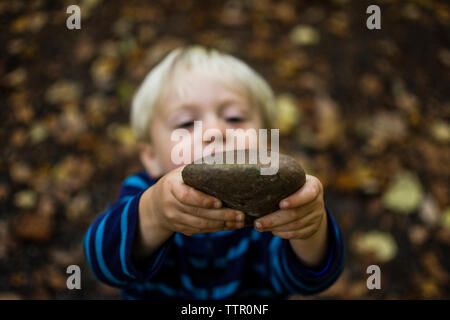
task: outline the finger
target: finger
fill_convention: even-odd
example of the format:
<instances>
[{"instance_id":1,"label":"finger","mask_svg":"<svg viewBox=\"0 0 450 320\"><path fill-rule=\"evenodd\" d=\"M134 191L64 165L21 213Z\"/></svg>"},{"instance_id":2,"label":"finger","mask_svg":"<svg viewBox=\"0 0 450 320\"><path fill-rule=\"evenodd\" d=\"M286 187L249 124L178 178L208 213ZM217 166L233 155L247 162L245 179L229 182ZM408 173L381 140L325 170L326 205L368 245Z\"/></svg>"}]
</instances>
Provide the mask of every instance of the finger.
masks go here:
<instances>
[{"instance_id":1,"label":"finger","mask_svg":"<svg viewBox=\"0 0 450 320\"><path fill-rule=\"evenodd\" d=\"M222 221L220 222L226 221L243 222L245 218L245 214L241 211L227 208L217 209L206 209L197 207L189 206L183 206L180 210L185 213L198 217L210 220Z\"/></svg>"},{"instance_id":2,"label":"finger","mask_svg":"<svg viewBox=\"0 0 450 320\"><path fill-rule=\"evenodd\" d=\"M223 223L222 223L221 227L211 228L200 229L196 227L195 228L189 225L184 224L180 223L177 223L173 225L175 230L178 232L182 233L189 236L193 234L202 233L210 233L224 231L229 231L244 227L243 226L243 224L239 226L236 223L232 222L225 222Z\"/></svg>"},{"instance_id":3,"label":"finger","mask_svg":"<svg viewBox=\"0 0 450 320\"><path fill-rule=\"evenodd\" d=\"M227 222L222 222L221 226L216 228L210 228L200 229L196 227L192 227L191 225L187 225L179 222L173 223L172 226L174 231L182 233L189 236L193 234L200 233L208 233L224 231L229 231L244 227L243 226L243 223L238 224L234 222L225 221Z\"/></svg>"},{"instance_id":4,"label":"finger","mask_svg":"<svg viewBox=\"0 0 450 320\"><path fill-rule=\"evenodd\" d=\"M311 225L306 227L300 230L292 231L287 231L273 232L274 235L284 239L306 239L312 236L317 231L317 227L315 223Z\"/></svg>"},{"instance_id":5,"label":"finger","mask_svg":"<svg viewBox=\"0 0 450 320\"><path fill-rule=\"evenodd\" d=\"M190 236L193 234L197 233L197 229L193 228L190 226L178 223L174 223L176 224L172 224L172 227L175 232L181 233L185 235Z\"/></svg>"},{"instance_id":6,"label":"finger","mask_svg":"<svg viewBox=\"0 0 450 320\"><path fill-rule=\"evenodd\" d=\"M283 225L297 220L309 214L315 207L314 203L310 203L302 207L291 209L283 210L279 210L256 220L255 222L255 226L258 230L261 229L265 231L274 227Z\"/></svg>"},{"instance_id":7,"label":"finger","mask_svg":"<svg viewBox=\"0 0 450 320\"><path fill-rule=\"evenodd\" d=\"M178 218L178 223L186 225L197 230L197 232L203 232L204 230L215 229L223 229L225 224L227 226L226 222L223 220L216 220L208 219L200 217L185 213L181 213ZM243 227L243 222L235 222L234 226L237 226L237 224L242 224Z\"/></svg>"},{"instance_id":8,"label":"finger","mask_svg":"<svg viewBox=\"0 0 450 320\"><path fill-rule=\"evenodd\" d=\"M178 183L174 183L171 189L174 196L178 201L186 205L191 206L205 208L219 208L223 205L220 200L212 196L206 194L187 185L182 182Z\"/></svg>"},{"instance_id":9,"label":"finger","mask_svg":"<svg viewBox=\"0 0 450 320\"><path fill-rule=\"evenodd\" d=\"M298 190L295 193L280 201L280 209L286 209L295 207L299 207L315 200L322 192L322 185L319 180L315 177L310 175L306 175L306 181L304 185Z\"/></svg>"},{"instance_id":10,"label":"finger","mask_svg":"<svg viewBox=\"0 0 450 320\"><path fill-rule=\"evenodd\" d=\"M212 228L220 228L224 226L224 221L209 220L192 215L188 213L183 212L181 209L185 208L186 206L182 207L177 210L171 210L166 213L166 218L168 222L173 226L177 225L189 229L194 229L197 233L199 229Z\"/></svg>"},{"instance_id":11,"label":"finger","mask_svg":"<svg viewBox=\"0 0 450 320\"><path fill-rule=\"evenodd\" d=\"M312 212L312 213L304 217L286 224L274 227L268 230L262 230L265 231L280 232L289 231L293 231L300 230L318 222L320 218L320 214L316 214L316 212Z\"/></svg>"},{"instance_id":12,"label":"finger","mask_svg":"<svg viewBox=\"0 0 450 320\"><path fill-rule=\"evenodd\" d=\"M236 227L221 227L223 228L218 228L206 229L202 230L202 233L211 233L225 231L229 231L237 229Z\"/></svg>"},{"instance_id":13,"label":"finger","mask_svg":"<svg viewBox=\"0 0 450 320\"><path fill-rule=\"evenodd\" d=\"M299 219L298 213L294 210L279 210L263 217L255 220L254 225L257 230L261 231L273 228L275 226L282 225Z\"/></svg>"}]
</instances>

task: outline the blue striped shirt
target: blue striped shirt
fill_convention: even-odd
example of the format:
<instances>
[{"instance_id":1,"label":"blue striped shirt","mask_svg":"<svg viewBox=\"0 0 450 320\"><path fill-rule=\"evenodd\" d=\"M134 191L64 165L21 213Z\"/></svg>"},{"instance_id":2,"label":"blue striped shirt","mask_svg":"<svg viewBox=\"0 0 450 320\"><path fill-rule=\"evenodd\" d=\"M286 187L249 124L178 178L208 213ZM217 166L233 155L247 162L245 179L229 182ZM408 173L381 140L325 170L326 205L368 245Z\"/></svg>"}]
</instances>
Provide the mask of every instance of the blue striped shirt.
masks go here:
<instances>
[{"instance_id":1,"label":"blue striped shirt","mask_svg":"<svg viewBox=\"0 0 450 320\"><path fill-rule=\"evenodd\" d=\"M118 200L101 213L90 226L84 238L84 253L93 272L100 281L115 287L121 288L123 299L225 299L248 298L285 298L293 294L309 295L320 292L334 283L341 273L344 265L344 247L340 229L327 209L329 239L327 253L322 262L315 269L304 266L294 252L288 240L277 237L270 232L258 232L252 227L220 232L195 234L191 236L175 233L144 261L137 263L132 258L133 243L137 228L139 200L143 192L154 184L155 180L149 177L144 170L125 179L120 191Z\"/></svg>"}]
</instances>

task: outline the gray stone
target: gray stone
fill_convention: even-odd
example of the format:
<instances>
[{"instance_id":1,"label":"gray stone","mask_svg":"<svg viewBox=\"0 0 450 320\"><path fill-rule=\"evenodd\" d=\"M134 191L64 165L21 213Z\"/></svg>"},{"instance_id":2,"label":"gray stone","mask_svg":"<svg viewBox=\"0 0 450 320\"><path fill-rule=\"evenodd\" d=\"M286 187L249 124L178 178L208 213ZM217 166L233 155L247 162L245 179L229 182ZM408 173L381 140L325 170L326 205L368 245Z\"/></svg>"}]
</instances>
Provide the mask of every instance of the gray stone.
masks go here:
<instances>
[{"instance_id":1,"label":"gray stone","mask_svg":"<svg viewBox=\"0 0 450 320\"><path fill-rule=\"evenodd\" d=\"M260 170L263 167L269 167L269 165L262 165L258 160L258 164L249 164L248 150L246 150L246 164L226 164L225 159L226 153L217 154L216 157L221 156L223 160L222 164L212 163L212 155L202 159L202 163L196 164L190 164L185 167L182 172L182 176L184 183L196 189L220 199L223 203L224 207L240 210L246 213L246 226L253 225L253 221L257 218L268 214L278 210L280 201L295 192L304 185L306 177L302 166L295 160L292 157L279 153L279 169L277 173L273 175L261 175ZM235 160L237 153L234 151L227 152L234 152Z\"/></svg>"}]
</instances>

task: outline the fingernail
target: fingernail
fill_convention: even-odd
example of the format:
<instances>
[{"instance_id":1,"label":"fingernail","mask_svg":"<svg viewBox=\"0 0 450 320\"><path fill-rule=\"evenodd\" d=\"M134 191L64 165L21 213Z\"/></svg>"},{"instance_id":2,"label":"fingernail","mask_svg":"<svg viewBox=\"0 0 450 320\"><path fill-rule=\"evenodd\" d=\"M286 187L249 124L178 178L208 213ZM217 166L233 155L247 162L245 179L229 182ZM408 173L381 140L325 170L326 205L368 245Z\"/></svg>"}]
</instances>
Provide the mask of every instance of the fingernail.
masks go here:
<instances>
[{"instance_id":1,"label":"fingernail","mask_svg":"<svg viewBox=\"0 0 450 320\"><path fill-rule=\"evenodd\" d=\"M255 222L255 225L256 229L262 229L262 226L260 222Z\"/></svg>"},{"instance_id":2,"label":"fingernail","mask_svg":"<svg viewBox=\"0 0 450 320\"><path fill-rule=\"evenodd\" d=\"M244 227L244 223L243 222L240 222L236 223L235 227L236 225L236 228L240 228Z\"/></svg>"},{"instance_id":3,"label":"fingernail","mask_svg":"<svg viewBox=\"0 0 450 320\"><path fill-rule=\"evenodd\" d=\"M221 206L221 201L217 200L214 202L214 208L220 208Z\"/></svg>"},{"instance_id":4,"label":"fingernail","mask_svg":"<svg viewBox=\"0 0 450 320\"><path fill-rule=\"evenodd\" d=\"M244 219L244 215L240 213L240 214L237 215L236 218L237 221L243 221Z\"/></svg>"},{"instance_id":5,"label":"fingernail","mask_svg":"<svg viewBox=\"0 0 450 320\"><path fill-rule=\"evenodd\" d=\"M288 201L283 201L280 203L280 207L283 208L289 207L287 206L289 205Z\"/></svg>"}]
</instances>

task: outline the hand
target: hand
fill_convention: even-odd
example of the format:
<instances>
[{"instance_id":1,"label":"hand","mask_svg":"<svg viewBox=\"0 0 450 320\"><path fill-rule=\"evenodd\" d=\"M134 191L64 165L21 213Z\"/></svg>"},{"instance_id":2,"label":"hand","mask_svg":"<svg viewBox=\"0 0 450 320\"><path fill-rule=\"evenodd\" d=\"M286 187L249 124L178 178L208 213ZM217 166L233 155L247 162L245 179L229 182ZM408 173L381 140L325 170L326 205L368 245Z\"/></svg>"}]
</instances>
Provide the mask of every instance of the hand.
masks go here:
<instances>
[{"instance_id":1,"label":"hand","mask_svg":"<svg viewBox=\"0 0 450 320\"><path fill-rule=\"evenodd\" d=\"M188 236L197 233L215 232L225 230L230 230L243 227L245 217L243 212L227 208L222 208L222 204L220 200L195 189L185 184L182 179L181 172L184 167L180 167L165 175L152 187L147 190L152 190L146 204L143 205L146 215L152 217L157 226L171 232L179 232Z\"/></svg>"},{"instance_id":2,"label":"hand","mask_svg":"<svg viewBox=\"0 0 450 320\"><path fill-rule=\"evenodd\" d=\"M315 177L310 175L306 175L306 182L298 191L286 198L280 201L280 210L277 211L258 219L255 222L255 228L259 231L270 231L275 235L281 238L288 239L308 239L318 231L322 221L326 216L323 197L323 188L321 182Z\"/></svg>"}]
</instances>

